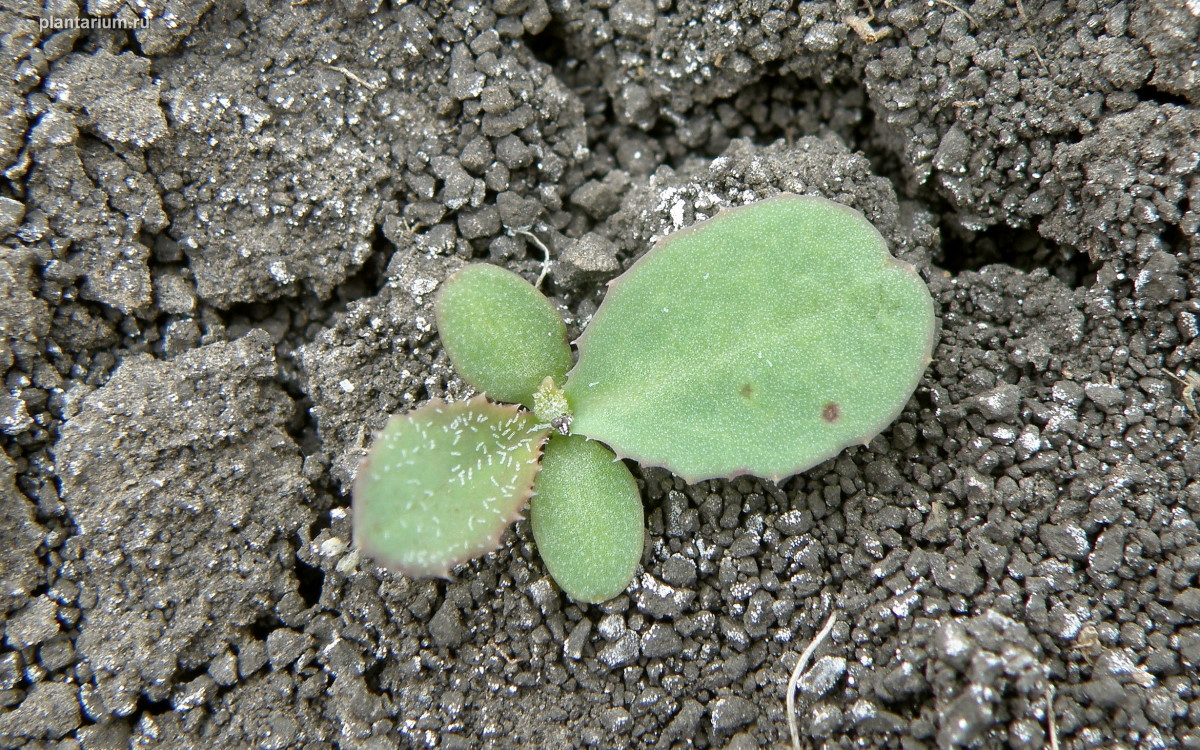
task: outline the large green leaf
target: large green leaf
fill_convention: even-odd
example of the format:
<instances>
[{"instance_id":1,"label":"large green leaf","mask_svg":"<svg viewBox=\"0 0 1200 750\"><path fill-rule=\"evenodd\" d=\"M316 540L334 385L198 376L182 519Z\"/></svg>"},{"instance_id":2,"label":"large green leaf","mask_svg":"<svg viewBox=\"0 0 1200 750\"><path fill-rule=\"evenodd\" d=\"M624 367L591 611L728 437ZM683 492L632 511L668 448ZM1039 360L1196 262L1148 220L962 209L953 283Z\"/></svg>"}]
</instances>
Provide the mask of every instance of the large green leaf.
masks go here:
<instances>
[{"instance_id":1,"label":"large green leaf","mask_svg":"<svg viewBox=\"0 0 1200 750\"><path fill-rule=\"evenodd\" d=\"M540 555L557 583L574 601L601 602L619 595L630 582L642 554L644 537L644 513L639 490L629 470L603 445L580 437L552 435L545 448L541 470L535 484L535 494L530 504L530 522Z\"/></svg>"},{"instance_id":2,"label":"large green leaf","mask_svg":"<svg viewBox=\"0 0 1200 750\"><path fill-rule=\"evenodd\" d=\"M505 527L518 518L530 496L547 430L536 426L533 416L513 406L496 405L479 396L467 402L447 403L435 401L407 414L392 416L378 436L358 470L353 489L353 538L364 553L385 565L414 576L445 576L452 567L496 548Z\"/></svg>"},{"instance_id":3,"label":"large green leaf","mask_svg":"<svg viewBox=\"0 0 1200 750\"><path fill-rule=\"evenodd\" d=\"M930 360L934 336L934 305L927 288L913 268L892 258L881 235L859 212L823 198L784 195L732 210L663 239L616 281L579 342L579 358L565 388L574 416L572 431L607 443L618 454L648 465L663 465L688 481L748 474L778 479L812 467L851 444L868 442L899 415Z\"/></svg>"},{"instance_id":4,"label":"large green leaf","mask_svg":"<svg viewBox=\"0 0 1200 750\"><path fill-rule=\"evenodd\" d=\"M440 338L456 370L463 379L495 400L533 406L533 394L547 376L561 384L571 363L571 356L562 319L547 298L521 277L500 267L486 264L473 264L461 269L444 283L434 304Z\"/></svg>"}]
</instances>

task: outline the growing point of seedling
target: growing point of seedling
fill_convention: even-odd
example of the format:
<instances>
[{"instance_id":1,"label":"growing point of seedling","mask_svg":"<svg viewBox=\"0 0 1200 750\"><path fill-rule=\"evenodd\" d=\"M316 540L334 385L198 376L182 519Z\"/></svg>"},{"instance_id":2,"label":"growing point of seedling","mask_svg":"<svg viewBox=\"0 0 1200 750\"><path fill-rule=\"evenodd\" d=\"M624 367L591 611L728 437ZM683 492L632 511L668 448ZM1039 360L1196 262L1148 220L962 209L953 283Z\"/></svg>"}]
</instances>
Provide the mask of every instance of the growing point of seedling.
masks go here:
<instances>
[{"instance_id":1,"label":"growing point of seedling","mask_svg":"<svg viewBox=\"0 0 1200 750\"><path fill-rule=\"evenodd\" d=\"M363 552L385 565L413 576L445 576L452 567L496 548L504 529L519 517L530 496L547 430L537 425L533 416L513 406L496 405L478 396L467 402L447 403L436 401L405 415L393 415L378 436L358 471L353 488L353 538Z\"/></svg>"},{"instance_id":2,"label":"growing point of seedling","mask_svg":"<svg viewBox=\"0 0 1200 750\"><path fill-rule=\"evenodd\" d=\"M562 435L567 435L572 421L569 405L562 389L558 386L553 377L547 376L533 395L533 410L538 419L548 424L557 432Z\"/></svg>"},{"instance_id":3,"label":"growing point of seedling","mask_svg":"<svg viewBox=\"0 0 1200 750\"><path fill-rule=\"evenodd\" d=\"M670 469L688 481L751 474L778 480L812 467L852 444L865 444L898 417L929 362L934 340L934 306L928 290L914 269L890 256L884 238L860 212L822 198L782 195L732 210L664 238L615 281L578 344L579 358L564 388L573 412L572 431L606 443L621 456Z\"/></svg>"}]
</instances>

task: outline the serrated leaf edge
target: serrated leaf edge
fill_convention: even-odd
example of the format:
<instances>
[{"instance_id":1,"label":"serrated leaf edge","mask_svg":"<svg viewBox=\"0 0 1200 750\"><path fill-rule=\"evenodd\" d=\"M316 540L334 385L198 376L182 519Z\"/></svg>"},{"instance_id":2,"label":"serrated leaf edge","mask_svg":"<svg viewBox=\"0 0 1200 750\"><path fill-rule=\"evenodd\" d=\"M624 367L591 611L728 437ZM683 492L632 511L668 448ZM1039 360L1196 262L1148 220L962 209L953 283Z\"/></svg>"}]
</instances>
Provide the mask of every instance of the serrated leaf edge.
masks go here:
<instances>
[{"instance_id":1,"label":"serrated leaf edge","mask_svg":"<svg viewBox=\"0 0 1200 750\"><path fill-rule=\"evenodd\" d=\"M378 566L416 579L432 577L450 579L454 569L472 560L497 550L505 532L516 522L526 519L525 511L532 497L537 476L541 470L541 459L545 443L549 436L549 427L538 424L541 435L531 439L536 440L533 467L528 483L521 488L524 499L517 504L514 514L499 525L495 534L483 538L490 542L487 548L450 557L446 565L436 569L417 569L394 561L390 561L358 544L357 540L361 538L358 514L351 514L352 538L355 548ZM372 444L394 419L404 419L426 410L433 411L451 404L481 405L511 412L514 416L522 411L519 406L494 402L481 395L477 395L464 402L449 402L439 398L435 398L412 410L392 414L382 428L373 435ZM357 494L359 482L370 462L370 453L368 449L359 463L353 484L352 497Z\"/></svg>"},{"instance_id":2,"label":"serrated leaf edge","mask_svg":"<svg viewBox=\"0 0 1200 750\"><path fill-rule=\"evenodd\" d=\"M932 360L932 353L937 341L940 322L937 316L937 307L931 292L927 297L933 323L927 336L925 364L911 384L909 398L863 439L846 442L811 463L799 464L794 468L778 474L761 477L776 483L806 471L841 453L844 449L857 445L866 446L893 423L904 412ZM768 197L742 205L721 207L713 216L658 238L651 247L618 276L606 282L606 287L610 290L635 271L640 264L670 241L700 230L710 223L747 206L778 200L789 200L794 198L817 199L841 210L852 212L865 219L865 215L859 210L818 195L801 195L788 192L780 192ZM711 479L731 480L743 476L760 476L747 469L734 471L727 474L689 475L671 466L669 462L658 463L640 458L636 454L623 453L607 443L584 433L572 431L590 440L597 440L613 451L617 458L631 460L644 467L662 468L692 484ZM590 323L572 343L577 352L576 363L566 375L568 384L582 360L582 349L592 328ZM895 257L884 244L885 260L924 283L919 272L913 265ZM609 303L608 292L592 316L593 321L599 317Z\"/></svg>"}]
</instances>

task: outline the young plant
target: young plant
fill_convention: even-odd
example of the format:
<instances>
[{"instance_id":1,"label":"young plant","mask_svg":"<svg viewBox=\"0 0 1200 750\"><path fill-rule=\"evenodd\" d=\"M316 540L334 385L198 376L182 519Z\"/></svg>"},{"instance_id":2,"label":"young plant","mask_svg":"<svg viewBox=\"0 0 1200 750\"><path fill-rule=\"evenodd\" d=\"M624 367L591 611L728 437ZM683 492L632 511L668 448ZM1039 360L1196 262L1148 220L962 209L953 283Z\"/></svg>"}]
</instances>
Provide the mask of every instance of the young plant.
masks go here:
<instances>
[{"instance_id":1,"label":"young plant","mask_svg":"<svg viewBox=\"0 0 1200 750\"><path fill-rule=\"evenodd\" d=\"M393 417L361 467L354 491L355 541L369 555L409 573L444 575L452 566L492 548L528 498L534 537L551 576L576 601L599 602L621 593L632 578L643 547L643 512L635 480L617 456L667 468L689 481L750 474L778 481L820 463L851 444L866 444L897 417L928 365L934 341L934 305L927 288L910 266L892 258L881 235L859 212L821 198L783 195L729 211L664 238L615 281L578 345L578 361L568 374L570 354L562 321L539 291L509 271L486 265L468 266L445 282L436 303L439 332L452 362L468 384L494 398L532 407L533 414L475 399L464 404L427 406L405 417ZM453 450L470 443L469 465Z\"/></svg>"},{"instance_id":2,"label":"young plant","mask_svg":"<svg viewBox=\"0 0 1200 750\"><path fill-rule=\"evenodd\" d=\"M643 511L637 486L627 467L602 445L564 436L568 428L567 405L561 389L571 357L564 323L545 297L521 277L501 268L483 264L467 266L445 282L434 305L442 343L461 376L475 388L493 397L534 408L532 413L494 404L481 397L459 404L434 403L403 416L393 416L360 466L354 486L354 532L356 544L368 555L409 575L447 575L452 567L495 548L504 530L515 520L532 497L531 522L542 556L555 580L574 600L600 602L620 594L632 577L643 548Z\"/></svg>"}]
</instances>

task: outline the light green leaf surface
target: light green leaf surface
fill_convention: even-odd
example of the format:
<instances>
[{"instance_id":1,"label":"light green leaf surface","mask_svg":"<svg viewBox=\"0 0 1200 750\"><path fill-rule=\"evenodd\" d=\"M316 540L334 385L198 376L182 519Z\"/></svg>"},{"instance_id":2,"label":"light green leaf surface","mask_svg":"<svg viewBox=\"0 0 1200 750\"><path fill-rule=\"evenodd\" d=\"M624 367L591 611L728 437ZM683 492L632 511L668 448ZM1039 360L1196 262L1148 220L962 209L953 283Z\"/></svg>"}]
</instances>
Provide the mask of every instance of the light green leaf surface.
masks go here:
<instances>
[{"instance_id":1,"label":"light green leaf surface","mask_svg":"<svg viewBox=\"0 0 1200 750\"><path fill-rule=\"evenodd\" d=\"M496 548L504 529L518 518L530 495L547 429L537 429L533 416L513 406L496 405L479 396L467 402L447 403L435 401L407 414L392 416L378 436L358 470L353 490L353 531L355 544L368 556L386 566L413 576L445 576L452 567Z\"/></svg>"},{"instance_id":2,"label":"light green leaf surface","mask_svg":"<svg viewBox=\"0 0 1200 750\"><path fill-rule=\"evenodd\" d=\"M867 442L898 417L930 360L934 337L934 306L927 287L911 267L892 258L880 233L857 211L821 198L784 195L732 210L663 239L611 285L608 295L578 343L579 359L564 388L574 414L572 432L603 441L619 454L647 465L662 465L689 481L746 474L779 479L809 468L852 444Z\"/></svg>"},{"instance_id":3,"label":"light green leaf surface","mask_svg":"<svg viewBox=\"0 0 1200 750\"><path fill-rule=\"evenodd\" d=\"M563 321L545 296L518 275L499 267L486 264L474 264L465 267L449 278L439 291L435 304L435 312L440 338L456 370L463 379L496 401L520 403L532 408L532 396L545 377L552 377L561 384L572 361Z\"/></svg>"},{"instance_id":4,"label":"light green leaf surface","mask_svg":"<svg viewBox=\"0 0 1200 750\"><path fill-rule=\"evenodd\" d=\"M547 443L530 508L530 521L539 552L553 578L572 599L583 602L601 602L619 595L630 582L641 556L644 536L644 513L639 490L629 470L604 446L577 436L563 437L554 434Z\"/></svg>"}]
</instances>

